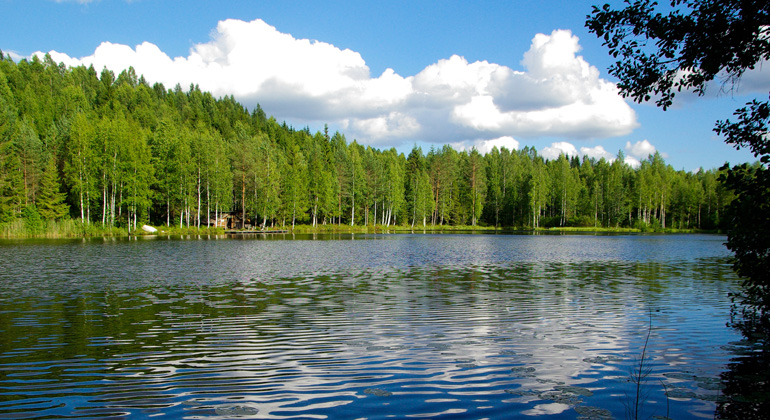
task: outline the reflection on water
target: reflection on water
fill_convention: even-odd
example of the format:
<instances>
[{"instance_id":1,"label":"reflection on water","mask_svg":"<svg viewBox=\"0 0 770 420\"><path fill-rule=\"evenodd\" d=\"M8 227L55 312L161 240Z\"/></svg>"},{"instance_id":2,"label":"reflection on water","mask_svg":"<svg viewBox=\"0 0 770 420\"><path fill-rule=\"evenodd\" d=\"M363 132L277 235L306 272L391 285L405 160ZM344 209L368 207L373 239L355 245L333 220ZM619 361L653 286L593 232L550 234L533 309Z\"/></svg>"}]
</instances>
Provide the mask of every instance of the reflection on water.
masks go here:
<instances>
[{"instance_id":1,"label":"reflection on water","mask_svg":"<svg viewBox=\"0 0 770 420\"><path fill-rule=\"evenodd\" d=\"M638 361L652 314L652 326L648 356L652 371L645 384L644 416L668 414L671 418L712 417L725 387L719 376L733 356L739 334L726 327L730 304L727 294L737 285L720 236L620 236L344 235L335 237L171 238L69 241L0 241L0 418L157 416L167 418L504 418L534 416L575 419L623 418L632 386L628 374Z\"/></svg>"},{"instance_id":2,"label":"reflection on water","mask_svg":"<svg viewBox=\"0 0 770 420\"><path fill-rule=\"evenodd\" d=\"M741 332L744 338L739 341L733 342L726 346L734 355L721 377L722 394L717 407L717 418L736 420L754 420L767 419L770 413L770 359L769 325L761 322L757 323L757 318L750 313L747 315L738 313L732 325Z\"/></svg>"}]
</instances>

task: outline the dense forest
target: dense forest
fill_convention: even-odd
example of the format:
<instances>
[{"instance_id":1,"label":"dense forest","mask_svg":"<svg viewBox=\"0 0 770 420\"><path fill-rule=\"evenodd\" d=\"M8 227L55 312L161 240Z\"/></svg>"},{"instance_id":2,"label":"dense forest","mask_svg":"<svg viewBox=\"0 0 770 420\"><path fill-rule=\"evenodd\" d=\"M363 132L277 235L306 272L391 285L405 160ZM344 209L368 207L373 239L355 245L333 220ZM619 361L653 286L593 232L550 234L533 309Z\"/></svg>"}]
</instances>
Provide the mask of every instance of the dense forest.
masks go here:
<instances>
[{"instance_id":1,"label":"dense forest","mask_svg":"<svg viewBox=\"0 0 770 420\"><path fill-rule=\"evenodd\" d=\"M647 157L637 169L626 165L621 151L614 160L567 157L547 161L529 146L519 150L495 149L483 156L476 150L457 151L449 146L424 151L416 147L406 156L395 149L381 150L348 141L343 134L297 129L267 116L260 106L250 111L230 96L216 98L196 86L167 88L160 84L151 84L130 69L117 75L105 68L100 74L92 67L69 68L48 58L15 61L0 55L0 225L33 221L73 220L83 224L132 230L143 224L206 228L221 212L234 212L253 226L338 225L425 226L448 225L532 228L557 226L718 229L724 209L733 197L719 180L719 170L676 171L658 154Z\"/></svg>"}]
</instances>

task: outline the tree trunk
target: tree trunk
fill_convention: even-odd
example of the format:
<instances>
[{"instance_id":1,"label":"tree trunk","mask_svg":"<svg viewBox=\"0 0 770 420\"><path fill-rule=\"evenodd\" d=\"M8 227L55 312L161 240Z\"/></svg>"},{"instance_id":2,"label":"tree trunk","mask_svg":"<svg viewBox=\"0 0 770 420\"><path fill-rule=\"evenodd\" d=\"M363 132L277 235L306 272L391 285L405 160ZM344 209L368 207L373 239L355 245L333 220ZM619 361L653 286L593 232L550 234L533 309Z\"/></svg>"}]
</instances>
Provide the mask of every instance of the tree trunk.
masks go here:
<instances>
[{"instance_id":1,"label":"tree trunk","mask_svg":"<svg viewBox=\"0 0 770 420\"><path fill-rule=\"evenodd\" d=\"M198 195L197 206L197 228L200 229L201 203L201 169L199 165L198 170L197 191Z\"/></svg>"},{"instance_id":2,"label":"tree trunk","mask_svg":"<svg viewBox=\"0 0 770 420\"><path fill-rule=\"evenodd\" d=\"M107 200L107 188L108 188L106 180L106 172L104 172L103 175L103 205L102 220L102 224L103 228L106 224Z\"/></svg>"}]
</instances>

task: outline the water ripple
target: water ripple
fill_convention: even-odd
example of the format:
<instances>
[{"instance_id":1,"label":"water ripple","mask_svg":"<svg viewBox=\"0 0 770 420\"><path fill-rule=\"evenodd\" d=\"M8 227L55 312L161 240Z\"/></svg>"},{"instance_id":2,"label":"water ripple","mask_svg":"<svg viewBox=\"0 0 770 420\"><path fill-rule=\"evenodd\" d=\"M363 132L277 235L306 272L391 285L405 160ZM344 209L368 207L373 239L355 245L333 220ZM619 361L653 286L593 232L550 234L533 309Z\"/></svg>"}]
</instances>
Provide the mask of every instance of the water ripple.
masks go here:
<instances>
[{"instance_id":1,"label":"water ripple","mask_svg":"<svg viewBox=\"0 0 770 420\"><path fill-rule=\"evenodd\" d=\"M566 418L623 416L622 394L629 389L628 373L637 360L652 317L650 356L655 381L662 380L671 388L672 413L710 415L720 392L718 374L733 350L734 333L723 327L730 308L726 293L737 284L721 250L710 237L674 238L671 243L655 238L552 238L431 235L381 239L317 241L179 240L93 243L79 242L4 247L0 268L0 418L105 418L166 416L170 418L386 418L390 416L425 418L507 418L519 415L560 415ZM73 263L45 258L35 270L6 260L22 261L51 247ZM162 257L169 262L161 268L153 261ZM654 405L666 397L652 392Z\"/></svg>"}]
</instances>

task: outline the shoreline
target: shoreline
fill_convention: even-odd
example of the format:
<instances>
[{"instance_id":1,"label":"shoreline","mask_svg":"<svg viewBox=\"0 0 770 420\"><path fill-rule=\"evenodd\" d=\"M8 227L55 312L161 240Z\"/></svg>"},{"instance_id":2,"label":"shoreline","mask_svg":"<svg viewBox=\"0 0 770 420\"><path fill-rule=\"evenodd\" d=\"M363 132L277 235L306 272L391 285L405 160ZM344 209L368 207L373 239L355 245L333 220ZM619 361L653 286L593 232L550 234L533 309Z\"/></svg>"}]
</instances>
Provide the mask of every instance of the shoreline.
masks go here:
<instances>
[{"instance_id":1,"label":"shoreline","mask_svg":"<svg viewBox=\"0 0 770 420\"><path fill-rule=\"evenodd\" d=\"M539 228L523 227L457 226L444 225L412 226L391 226L375 225L361 226L339 225L320 225L315 227L308 225L296 225L293 230L290 226L276 226L263 230L238 230L208 227L202 227L154 226L159 230L151 234L140 229L129 232L125 227L103 227L97 223L86 224L75 220L68 220L57 222L49 222L45 227L32 230L21 219L0 226L0 239L47 239L101 237L131 237L161 235L165 236L188 235L224 235L303 234L375 234L444 233L505 234L519 233L523 234L554 233L568 234L572 233L579 234L638 234L643 233L666 234L723 234L717 230L691 229L666 229L613 227L543 227Z\"/></svg>"}]
</instances>

